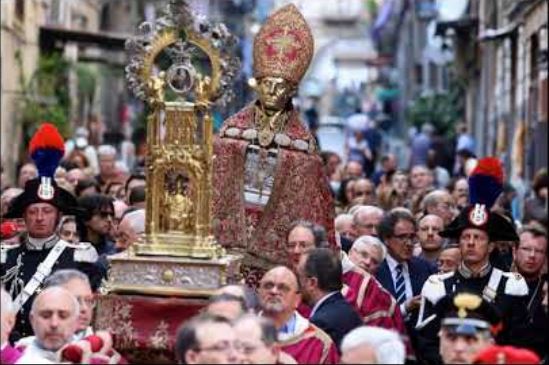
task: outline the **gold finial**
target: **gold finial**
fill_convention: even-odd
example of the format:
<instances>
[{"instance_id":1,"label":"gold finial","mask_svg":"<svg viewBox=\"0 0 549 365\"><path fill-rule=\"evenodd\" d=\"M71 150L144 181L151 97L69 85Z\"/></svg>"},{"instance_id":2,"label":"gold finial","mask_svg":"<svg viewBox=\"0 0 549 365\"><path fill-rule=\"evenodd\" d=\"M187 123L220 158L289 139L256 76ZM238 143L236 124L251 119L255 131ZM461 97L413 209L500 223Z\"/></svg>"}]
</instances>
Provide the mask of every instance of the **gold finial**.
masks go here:
<instances>
[{"instance_id":1,"label":"gold finial","mask_svg":"<svg viewBox=\"0 0 549 365\"><path fill-rule=\"evenodd\" d=\"M476 295L467 293L462 293L457 295L454 299L454 304L458 309L458 316L461 318L465 318L467 315L467 310L475 310L480 306L482 302L482 298Z\"/></svg>"}]
</instances>

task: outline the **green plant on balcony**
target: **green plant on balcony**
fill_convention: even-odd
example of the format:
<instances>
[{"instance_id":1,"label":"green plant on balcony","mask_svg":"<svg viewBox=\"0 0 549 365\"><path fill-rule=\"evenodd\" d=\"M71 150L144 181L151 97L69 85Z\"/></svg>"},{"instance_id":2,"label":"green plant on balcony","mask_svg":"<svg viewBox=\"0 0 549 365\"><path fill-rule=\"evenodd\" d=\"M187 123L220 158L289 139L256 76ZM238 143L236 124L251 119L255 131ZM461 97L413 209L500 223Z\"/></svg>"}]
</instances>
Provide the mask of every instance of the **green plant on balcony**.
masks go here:
<instances>
[{"instance_id":1,"label":"green plant on balcony","mask_svg":"<svg viewBox=\"0 0 549 365\"><path fill-rule=\"evenodd\" d=\"M37 68L30 78L26 79L23 71L21 53L17 50L15 55L19 68L19 82L22 92L21 107L21 111L19 120L22 125L25 141L25 145L33 134L36 128L41 122L46 121L53 123L59 130L62 135L66 137L70 135L69 111L70 107L70 101L68 89L68 72L70 67L70 63L62 58L61 54L40 55Z\"/></svg>"},{"instance_id":2,"label":"green plant on balcony","mask_svg":"<svg viewBox=\"0 0 549 365\"><path fill-rule=\"evenodd\" d=\"M406 119L409 125L420 128L423 123L431 123L439 133L446 136L451 137L455 132L453 127L457 121L463 118L465 109L465 90L461 81L453 80L450 84L448 91L441 93L436 93L419 97L406 109Z\"/></svg>"}]
</instances>

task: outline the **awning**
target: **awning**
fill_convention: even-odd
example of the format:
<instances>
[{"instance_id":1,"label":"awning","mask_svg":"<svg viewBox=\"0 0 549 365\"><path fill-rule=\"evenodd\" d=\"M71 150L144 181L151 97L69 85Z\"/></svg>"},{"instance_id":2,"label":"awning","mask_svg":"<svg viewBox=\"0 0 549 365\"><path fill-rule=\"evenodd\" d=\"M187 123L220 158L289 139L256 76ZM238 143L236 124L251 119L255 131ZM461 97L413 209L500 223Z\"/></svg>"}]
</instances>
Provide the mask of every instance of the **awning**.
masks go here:
<instances>
[{"instance_id":1,"label":"awning","mask_svg":"<svg viewBox=\"0 0 549 365\"><path fill-rule=\"evenodd\" d=\"M118 50L123 51L126 39L131 35L102 32L92 32L52 26L42 26L40 29L40 48L43 50L52 50L59 47L59 42L63 45L69 42L73 42L82 45L89 45L104 49L113 50Z\"/></svg>"},{"instance_id":2,"label":"awning","mask_svg":"<svg viewBox=\"0 0 549 365\"><path fill-rule=\"evenodd\" d=\"M471 30L475 29L478 25L478 19L471 17L465 17L457 20L447 21L437 21L435 35L444 37L448 29L454 29L457 31Z\"/></svg>"},{"instance_id":3,"label":"awning","mask_svg":"<svg viewBox=\"0 0 549 365\"><path fill-rule=\"evenodd\" d=\"M520 22L514 21L503 27L496 29L487 29L479 33L478 40L481 41L492 41L501 39L512 36L516 31Z\"/></svg>"}]
</instances>

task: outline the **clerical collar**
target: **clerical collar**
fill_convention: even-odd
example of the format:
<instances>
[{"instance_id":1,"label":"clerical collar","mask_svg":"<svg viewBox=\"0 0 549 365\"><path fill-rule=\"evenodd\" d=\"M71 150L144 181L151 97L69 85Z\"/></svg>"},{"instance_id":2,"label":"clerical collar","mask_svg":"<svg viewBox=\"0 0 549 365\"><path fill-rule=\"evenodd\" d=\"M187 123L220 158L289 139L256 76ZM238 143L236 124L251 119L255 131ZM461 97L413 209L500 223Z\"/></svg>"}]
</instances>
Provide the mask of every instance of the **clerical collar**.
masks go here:
<instances>
[{"instance_id":1,"label":"clerical collar","mask_svg":"<svg viewBox=\"0 0 549 365\"><path fill-rule=\"evenodd\" d=\"M458 268L458 272L466 279L483 277L487 276L490 272L492 268L492 267L489 262L479 271L478 272L474 272L470 269L462 262L461 262Z\"/></svg>"},{"instance_id":2,"label":"clerical collar","mask_svg":"<svg viewBox=\"0 0 549 365\"><path fill-rule=\"evenodd\" d=\"M53 235L46 238L35 238L28 236L27 237L26 244L26 248L30 250L40 250L52 248L59 239L57 235L53 233Z\"/></svg>"}]
</instances>

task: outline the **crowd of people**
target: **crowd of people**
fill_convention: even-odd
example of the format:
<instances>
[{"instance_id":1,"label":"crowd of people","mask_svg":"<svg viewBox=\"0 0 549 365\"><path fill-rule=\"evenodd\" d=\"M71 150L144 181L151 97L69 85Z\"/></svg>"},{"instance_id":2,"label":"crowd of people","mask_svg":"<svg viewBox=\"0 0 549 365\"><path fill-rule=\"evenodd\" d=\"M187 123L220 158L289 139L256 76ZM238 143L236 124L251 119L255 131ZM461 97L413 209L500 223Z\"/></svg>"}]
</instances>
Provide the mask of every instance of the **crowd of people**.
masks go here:
<instances>
[{"instance_id":1,"label":"crowd of people","mask_svg":"<svg viewBox=\"0 0 549 365\"><path fill-rule=\"evenodd\" d=\"M244 363L317 364L356 363L548 363L547 350L547 169L540 170L534 178L530 196L519 210L499 159L474 157L474 141L460 125L453 165L439 155L441 142L427 123L412 139L409 167L403 171L396 155L389 153L379 156L379 137L363 117L355 115L344 157L326 150L318 154L317 143L291 102L314 54L312 31L295 5L286 5L273 14L257 34L254 46L254 84L259 98L225 121L215 140L212 181L212 233L220 245L243 253L243 281L220 287L198 314L179 323L173 347L174 358L181 364ZM21 165L14 185L1 178L1 363L127 363L125 357L116 350L116 339L94 322L100 287L109 274L109 256L130 250L145 236L146 183L143 158L135 158L131 146L87 143L87 129L77 129L75 137L65 143L54 126L45 122L30 141L28 161Z\"/></svg>"},{"instance_id":2,"label":"crowd of people","mask_svg":"<svg viewBox=\"0 0 549 365\"><path fill-rule=\"evenodd\" d=\"M514 222L501 193L490 210L473 211L469 201L471 176L455 176L447 187L436 186L433 171L424 165L414 165L409 172L397 170L393 155L381 156L380 170L365 175L360 164L350 158L342 167L340 156L323 152L325 174L340 191L333 191L338 213L334 221L338 247L331 249L324 227L305 221L294 222L285 238L289 265L275 267L264 274L256 288L242 284L222 287L199 315L182 324L177 336L174 355L182 363L400 363L417 361L429 363L471 363L487 349L512 357L517 353L525 359L546 360L547 312L546 257L547 247L546 216ZM65 155L54 175L54 187L62 187L70 196L57 197L49 204L31 200L40 191L31 188L39 172L31 161L22 165L15 187L3 186L2 209L4 217L23 217L2 222L2 363L46 363L59 361L69 346L83 348L85 360L125 362L113 348L110 336L92 327L96 291L108 272L107 256L127 249L137 242L145 227L145 178L138 168L131 174L117 167L117 149L107 144L97 147L98 173L94 174L83 156L78 154L81 164L76 164L74 151ZM47 276L33 301L24 303L11 294L21 277L27 283L45 256L39 253L61 239L69 243L73 254L59 257L57 271ZM534 180L533 189L537 198L547 196L547 174L541 170ZM36 246L20 259L22 243L28 242ZM105 345L92 350L92 336ZM455 290L456 286L468 289L467 295ZM474 214L483 222L476 226ZM494 285L493 272L500 273ZM515 346L495 347L495 343Z\"/></svg>"}]
</instances>

